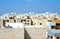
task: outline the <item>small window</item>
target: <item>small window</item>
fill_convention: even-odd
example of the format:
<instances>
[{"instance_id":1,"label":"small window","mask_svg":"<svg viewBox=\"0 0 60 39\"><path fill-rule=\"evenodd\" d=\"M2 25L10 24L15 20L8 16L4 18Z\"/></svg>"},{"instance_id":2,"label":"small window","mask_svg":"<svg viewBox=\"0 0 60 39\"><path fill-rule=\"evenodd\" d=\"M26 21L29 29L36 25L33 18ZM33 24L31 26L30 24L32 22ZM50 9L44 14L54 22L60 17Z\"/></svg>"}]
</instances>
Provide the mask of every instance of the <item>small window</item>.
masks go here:
<instances>
[{"instance_id":1,"label":"small window","mask_svg":"<svg viewBox=\"0 0 60 39\"><path fill-rule=\"evenodd\" d=\"M51 29L54 29L54 26L51 26Z\"/></svg>"},{"instance_id":2,"label":"small window","mask_svg":"<svg viewBox=\"0 0 60 39\"><path fill-rule=\"evenodd\" d=\"M20 21L23 22L23 20Z\"/></svg>"},{"instance_id":3,"label":"small window","mask_svg":"<svg viewBox=\"0 0 60 39\"><path fill-rule=\"evenodd\" d=\"M26 24L29 25L29 23Z\"/></svg>"},{"instance_id":4,"label":"small window","mask_svg":"<svg viewBox=\"0 0 60 39\"><path fill-rule=\"evenodd\" d=\"M52 26L51 29L60 29L60 26Z\"/></svg>"},{"instance_id":5,"label":"small window","mask_svg":"<svg viewBox=\"0 0 60 39\"><path fill-rule=\"evenodd\" d=\"M48 39L53 39L53 36L48 36Z\"/></svg>"},{"instance_id":6,"label":"small window","mask_svg":"<svg viewBox=\"0 0 60 39\"><path fill-rule=\"evenodd\" d=\"M54 20L58 20L58 18L54 18Z\"/></svg>"},{"instance_id":7,"label":"small window","mask_svg":"<svg viewBox=\"0 0 60 39\"><path fill-rule=\"evenodd\" d=\"M25 18L24 21L26 22Z\"/></svg>"},{"instance_id":8,"label":"small window","mask_svg":"<svg viewBox=\"0 0 60 39\"><path fill-rule=\"evenodd\" d=\"M27 19L30 19L30 16L27 16Z\"/></svg>"},{"instance_id":9,"label":"small window","mask_svg":"<svg viewBox=\"0 0 60 39\"><path fill-rule=\"evenodd\" d=\"M25 24L26 24L26 23L25 22Z\"/></svg>"},{"instance_id":10,"label":"small window","mask_svg":"<svg viewBox=\"0 0 60 39\"><path fill-rule=\"evenodd\" d=\"M28 20L27 20L28 22L30 21Z\"/></svg>"},{"instance_id":11,"label":"small window","mask_svg":"<svg viewBox=\"0 0 60 39\"><path fill-rule=\"evenodd\" d=\"M48 20L48 22L53 22L50 20Z\"/></svg>"},{"instance_id":12,"label":"small window","mask_svg":"<svg viewBox=\"0 0 60 39\"><path fill-rule=\"evenodd\" d=\"M5 20L8 22L9 22L9 20Z\"/></svg>"},{"instance_id":13,"label":"small window","mask_svg":"<svg viewBox=\"0 0 60 39\"><path fill-rule=\"evenodd\" d=\"M56 25L60 25L60 23L56 23Z\"/></svg>"},{"instance_id":14,"label":"small window","mask_svg":"<svg viewBox=\"0 0 60 39\"><path fill-rule=\"evenodd\" d=\"M39 24L42 25L42 23Z\"/></svg>"},{"instance_id":15,"label":"small window","mask_svg":"<svg viewBox=\"0 0 60 39\"><path fill-rule=\"evenodd\" d=\"M15 19L13 17L9 17L9 19Z\"/></svg>"}]
</instances>

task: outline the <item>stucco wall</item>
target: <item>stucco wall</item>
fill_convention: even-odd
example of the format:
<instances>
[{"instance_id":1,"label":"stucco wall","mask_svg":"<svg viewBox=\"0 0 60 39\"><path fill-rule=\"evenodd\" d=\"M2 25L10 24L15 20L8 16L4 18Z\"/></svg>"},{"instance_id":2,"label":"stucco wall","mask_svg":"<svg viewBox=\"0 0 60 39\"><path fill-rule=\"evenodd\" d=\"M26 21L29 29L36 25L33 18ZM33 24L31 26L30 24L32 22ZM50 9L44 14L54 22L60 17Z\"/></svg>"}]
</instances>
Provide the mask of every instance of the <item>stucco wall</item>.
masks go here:
<instances>
[{"instance_id":1,"label":"stucco wall","mask_svg":"<svg viewBox=\"0 0 60 39\"><path fill-rule=\"evenodd\" d=\"M24 39L24 29L22 28L15 29L11 28L4 28L0 29L0 39Z\"/></svg>"},{"instance_id":2,"label":"stucco wall","mask_svg":"<svg viewBox=\"0 0 60 39\"><path fill-rule=\"evenodd\" d=\"M28 39L46 39L46 33L47 29L45 28L26 28L27 35L26 33L27 36L26 37L30 36L29 37Z\"/></svg>"}]
</instances>

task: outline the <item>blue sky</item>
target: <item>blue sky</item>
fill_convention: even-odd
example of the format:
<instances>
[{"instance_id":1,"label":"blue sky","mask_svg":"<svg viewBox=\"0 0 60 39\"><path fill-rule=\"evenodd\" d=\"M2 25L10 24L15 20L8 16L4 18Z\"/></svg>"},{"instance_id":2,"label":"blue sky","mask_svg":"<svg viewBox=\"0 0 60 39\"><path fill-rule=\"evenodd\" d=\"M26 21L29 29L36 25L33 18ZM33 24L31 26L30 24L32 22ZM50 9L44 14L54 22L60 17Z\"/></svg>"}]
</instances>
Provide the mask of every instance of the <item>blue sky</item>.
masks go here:
<instances>
[{"instance_id":1,"label":"blue sky","mask_svg":"<svg viewBox=\"0 0 60 39\"><path fill-rule=\"evenodd\" d=\"M5 14L3 13L7 13L16 12L21 14L22 13L35 12L36 13L49 12L55 12L60 13L60 0L0 0L0 15Z\"/></svg>"}]
</instances>

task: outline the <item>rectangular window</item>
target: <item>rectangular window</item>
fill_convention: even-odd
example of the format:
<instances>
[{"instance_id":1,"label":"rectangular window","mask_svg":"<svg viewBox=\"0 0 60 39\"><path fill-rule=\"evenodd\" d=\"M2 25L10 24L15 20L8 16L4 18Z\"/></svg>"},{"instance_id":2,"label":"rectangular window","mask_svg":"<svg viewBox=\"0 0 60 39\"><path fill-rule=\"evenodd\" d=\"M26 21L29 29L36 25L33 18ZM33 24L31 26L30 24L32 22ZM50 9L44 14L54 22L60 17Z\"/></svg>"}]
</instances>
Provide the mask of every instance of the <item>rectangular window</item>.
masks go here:
<instances>
[{"instance_id":1,"label":"rectangular window","mask_svg":"<svg viewBox=\"0 0 60 39\"><path fill-rule=\"evenodd\" d=\"M26 24L29 25L29 23Z\"/></svg>"},{"instance_id":2,"label":"rectangular window","mask_svg":"<svg viewBox=\"0 0 60 39\"><path fill-rule=\"evenodd\" d=\"M48 38L46 39L53 39L53 36L48 36Z\"/></svg>"},{"instance_id":3,"label":"rectangular window","mask_svg":"<svg viewBox=\"0 0 60 39\"><path fill-rule=\"evenodd\" d=\"M27 19L30 19L30 16L27 16Z\"/></svg>"},{"instance_id":4,"label":"rectangular window","mask_svg":"<svg viewBox=\"0 0 60 39\"><path fill-rule=\"evenodd\" d=\"M26 24L29 25L29 23Z\"/></svg>"},{"instance_id":5,"label":"rectangular window","mask_svg":"<svg viewBox=\"0 0 60 39\"><path fill-rule=\"evenodd\" d=\"M55 29L60 29L60 26L53 26L50 28Z\"/></svg>"},{"instance_id":6,"label":"rectangular window","mask_svg":"<svg viewBox=\"0 0 60 39\"><path fill-rule=\"evenodd\" d=\"M28 22L30 21L28 20L27 20Z\"/></svg>"},{"instance_id":7,"label":"rectangular window","mask_svg":"<svg viewBox=\"0 0 60 39\"><path fill-rule=\"evenodd\" d=\"M60 25L60 23L56 23L56 25Z\"/></svg>"},{"instance_id":8,"label":"rectangular window","mask_svg":"<svg viewBox=\"0 0 60 39\"><path fill-rule=\"evenodd\" d=\"M39 24L42 25L42 23Z\"/></svg>"},{"instance_id":9,"label":"rectangular window","mask_svg":"<svg viewBox=\"0 0 60 39\"><path fill-rule=\"evenodd\" d=\"M5 20L8 22L9 22L9 20Z\"/></svg>"},{"instance_id":10,"label":"rectangular window","mask_svg":"<svg viewBox=\"0 0 60 39\"><path fill-rule=\"evenodd\" d=\"M14 17L9 17L9 19L14 19Z\"/></svg>"},{"instance_id":11,"label":"rectangular window","mask_svg":"<svg viewBox=\"0 0 60 39\"><path fill-rule=\"evenodd\" d=\"M23 22L23 20L20 21Z\"/></svg>"}]
</instances>

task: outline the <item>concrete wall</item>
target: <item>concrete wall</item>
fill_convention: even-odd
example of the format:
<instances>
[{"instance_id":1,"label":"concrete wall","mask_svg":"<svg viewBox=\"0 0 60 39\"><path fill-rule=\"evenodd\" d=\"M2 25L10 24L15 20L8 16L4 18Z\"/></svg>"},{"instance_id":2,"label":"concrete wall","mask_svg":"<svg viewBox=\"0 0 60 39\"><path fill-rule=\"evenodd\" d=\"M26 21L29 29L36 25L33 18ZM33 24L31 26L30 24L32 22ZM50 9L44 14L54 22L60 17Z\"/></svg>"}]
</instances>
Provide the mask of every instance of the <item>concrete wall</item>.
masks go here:
<instances>
[{"instance_id":1,"label":"concrete wall","mask_svg":"<svg viewBox=\"0 0 60 39\"><path fill-rule=\"evenodd\" d=\"M39 19L36 21L38 26L39 25L40 25L41 22L41 25L46 26L47 26L48 21L46 19L42 19L42 20Z\"/></svg>"},{"instance_id":2,"label":"concrete wall","mask_svg":"<svg viewBox=\"0 0 60 39\"><path fill-rule=\"evenodd\" d=\"M25 34L28 35L24 37L27 37L28 39L46 39L46 33L47 29L45 28L27 28L25 29L27 33ZM29 38L28 37L29 35Z\"/></svg>"},{"instance_id":3,"label":"concrete wall","mask_svg":"<svg viewBox=\"0 0 60 39\"><path fill-rule=\"evenodd\" d=\"M45 28L24 28L26 29L22 28L0 28L0 39L46 39L46 33L47 29Z\"/></svg>"},{"instance_id":4,"label":"concrete wall","mask_svg":"<svg viewBox=\"0 0 60 39\"><path fill-rule=\"evenodd\" d=\"M11 28L0 28L0 39L24 39L24 29L22 28L15 29Z\"/></svg>"}]
</instances>

